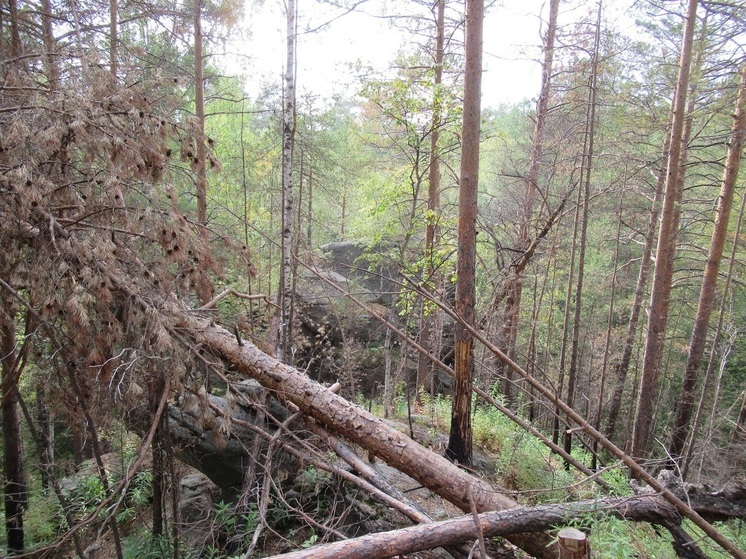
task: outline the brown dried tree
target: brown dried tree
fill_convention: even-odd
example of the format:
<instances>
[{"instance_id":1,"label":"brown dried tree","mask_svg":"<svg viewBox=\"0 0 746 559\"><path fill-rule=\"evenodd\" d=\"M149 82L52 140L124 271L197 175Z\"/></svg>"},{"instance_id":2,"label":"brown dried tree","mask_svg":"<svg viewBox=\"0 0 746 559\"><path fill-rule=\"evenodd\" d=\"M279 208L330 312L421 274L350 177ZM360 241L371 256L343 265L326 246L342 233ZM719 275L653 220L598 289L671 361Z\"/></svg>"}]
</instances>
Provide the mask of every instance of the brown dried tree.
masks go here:
<instances>
[{"instance_id":1,"label":"brown dried tree","mask_svg":"<svg viewBox=\"0 0 746 559\"><path fill-rule=\"evenodd\" d=\"M482 48L484 5L483 0L468 0L466 14L466 60L464 86L464 105L462 127L462 149L459 194L459 210L456 281L456 312L467 325L474 324L475 314L476 225L481 120L481 94ZM474 341L472 336L462 324L457 324L455 331L455 378L450 435L446 454L450 459L470 466L472 457L471 401L474 358Z\"/></svg>"}]
</instances>

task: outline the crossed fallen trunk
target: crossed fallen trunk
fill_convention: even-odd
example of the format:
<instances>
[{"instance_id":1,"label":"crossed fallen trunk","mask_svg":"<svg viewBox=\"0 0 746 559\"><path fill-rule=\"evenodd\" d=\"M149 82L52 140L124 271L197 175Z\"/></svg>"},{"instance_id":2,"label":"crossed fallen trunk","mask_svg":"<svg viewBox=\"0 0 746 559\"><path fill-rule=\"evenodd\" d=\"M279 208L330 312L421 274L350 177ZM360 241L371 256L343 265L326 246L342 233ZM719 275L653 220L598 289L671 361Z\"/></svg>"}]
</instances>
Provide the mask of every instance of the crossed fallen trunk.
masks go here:
<instances>
[{"instance_id":1,"label":"crossed fallen trunk","mask_svg":"<svg viewBox=\"0 0 746 559\"><path fill-rule=\"evenodd\" d=\"M237 372L252 377L272 392L278 400L294 404L306 415L313 418L327 429L366 449L464 511L471 511L471 502L478 512L499 511L519 507L518 503L502 494L489 484L471 475L443 457L429 450L387 425L371 413L337 395L295 369L272 358L247 341L240 345L233 334L203 318L174 309L175 326L193 334L196 342L217 351ZM541 558L555 557L549 536L543 533L520 533L507 536L510 541L533 556Z\"/></svg>"},{"instance_id":2,"label":"crossed fallen trunk","mask_svg":"<svg viewBox=\"0 0 746 559\"><path fill-rule=\"evenodd\" d=\"M484 513L479 515L479 530L472 515L354 538L281 555L270 559L355 559L362 557L369 559L381 559L466 542L473 542L481 536L506 536L518 531L544 531L586 515L597 514L623 519L663 524L675 523L679 519L676 508L655 493L649 493L632 497L599 499L579 502L547 505ZM688 494L692 506L706 517L715 511L727 511L741 517L746 515L746 486L731 486L724 491L704 491L700 488ZM690 541L680 543L681 547L692 546Z\"/></svg>"},{"instance_id":3,"label":"crossed fallen trunk","mask_svg":"<svg viewBox=\"0 0 746 559\"><path fill-rule=\"evenodd\" d=\"M525 508L499 492L491 485L471 475L443 457L425 448L360 407L346 400L295 369L276 360L248 342L239 342L234 335L214 323L174 306L170 314L177 328L189 333L195 342L218 354L238 372L256 380L282 402L293 405L328 430L364 448L392 466L408 475L433 492L467 512L490 513L479 517L485 535L501 535L531 555L540 559L557 557L557 552L546 530L578 515L599 511L598 503L572 503L543 507ZM377 534L339 544L329 550L314 548L313 557L344 557L345 550L366 549L365 557L380 557L468 541L477 533L473 515L443 523L432 523L392 533ZM616 516L662 524L674 535L675 543L686 549L697 549L686 533L677 526L681 520L678 512L669 502L653 493L633 498L603 501ZM746 489L740 486L727 495L699 491L694 509L706 519L746 518ZM683 499L695 502L690 495L681 495ZM698 557L696 553L682 556Z\"/></svg>"}]
</instances>

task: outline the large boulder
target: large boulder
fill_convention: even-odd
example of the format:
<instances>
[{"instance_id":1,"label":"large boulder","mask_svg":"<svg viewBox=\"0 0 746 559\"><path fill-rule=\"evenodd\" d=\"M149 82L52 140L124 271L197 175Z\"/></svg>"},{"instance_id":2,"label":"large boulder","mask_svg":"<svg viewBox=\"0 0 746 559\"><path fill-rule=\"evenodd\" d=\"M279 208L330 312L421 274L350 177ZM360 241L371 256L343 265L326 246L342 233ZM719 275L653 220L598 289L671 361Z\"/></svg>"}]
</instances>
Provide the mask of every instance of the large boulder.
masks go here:
<instances>
[{"instance_id":1,"label":"large boulder","mask_svg":"<svg viewBox=\"0 0 746 559\"><path fill-rule=\"evenodd\" d=\"M215 536L215 503L220 495L220 490L205 474L197 472L185 476L181 479L179 494L179 514L180 532L185 543L192 549L201 549L213 545Z\"/></svg>"},{"instance_id":2,"label":"large boulder","mask_svg":"<svg viewBox=\"0 0 746 559\"><path fill-rule=\"evenodd\" d=\"M382 243L370 244L359 241L345 241L326 244L320 247L326 262L326 266L333 271L362 285L368 296L373 298L373 301L389 307L399 290L396 280L400 268L396 259L391 256L392 251L396 249L395 245Z\"/></svg>"}]
</instances>

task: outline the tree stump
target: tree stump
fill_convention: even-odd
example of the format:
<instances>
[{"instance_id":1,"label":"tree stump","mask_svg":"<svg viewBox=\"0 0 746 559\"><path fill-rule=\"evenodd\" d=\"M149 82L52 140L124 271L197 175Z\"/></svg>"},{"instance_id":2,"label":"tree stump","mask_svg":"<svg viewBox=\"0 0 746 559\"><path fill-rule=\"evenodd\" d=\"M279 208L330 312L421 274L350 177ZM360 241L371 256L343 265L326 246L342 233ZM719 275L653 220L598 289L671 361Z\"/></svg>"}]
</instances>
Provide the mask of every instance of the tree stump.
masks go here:
<instances>
[{"instance_id":1,"label":"tree stump","mask_svg":"<svg viewBox=\"0 0 746 559\"><path fill-rule=\"evenodd\" d=\"M585 534L580 530L573 528L564 528L558 533L559 555L559 559L590 559L590 547Z\"/></svg>"}]
</instances>

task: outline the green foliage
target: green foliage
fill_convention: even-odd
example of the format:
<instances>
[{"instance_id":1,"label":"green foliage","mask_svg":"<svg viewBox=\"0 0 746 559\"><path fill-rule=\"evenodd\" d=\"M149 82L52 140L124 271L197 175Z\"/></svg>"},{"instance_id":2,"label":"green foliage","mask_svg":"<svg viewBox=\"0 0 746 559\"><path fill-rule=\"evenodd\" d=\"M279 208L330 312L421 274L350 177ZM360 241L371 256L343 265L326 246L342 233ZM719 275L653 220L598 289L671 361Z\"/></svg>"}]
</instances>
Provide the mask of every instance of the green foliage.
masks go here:
<instances>
[{"instance_id":1,"label":"green foliage","mask_svg":"<svg viewBox=\"0 0 746 559\"><path fill-rule=\"evenodd\" d=\"M171 544L165 536L161 536L155 537L148 532L143 530L136 533L124 539L123 544L123 554L125 559L169 559L172 557L171 548Z\"/></svg>"},{"instance_id":2,"label":"green foliage","mask_svg":"<svg viewBox=\"0 0 746 559\"><path fill-rule=\"evenodd\" d=\"M587 533L593 556L608 559L631 559L639 557L654 557L658 559L676 559L677 556L672 546L672 538L667 530L644 523L629 522L597 511L565 523L560 527L575 527ZM730 556L717 546L708 542L699 529L687 520L683 526L709 558L726 559ZM720 532L742 549L746 549L746 533L741 522L733 521L716 526Z\"/></svg>"},{"instance_id":3,"label":"green foliage","mask_svg":"<svg viewBox=\"0 0 746 559\"><path fill-rule=\"evenodd\" d=\"M247 510L243 511L238 511L234 503L228 503L223 500L215 504L215 516L214 520L215 526L214 532L221 535L221 539L224 539L240 549L249 545L252 535L259 521L258 505L255 501L248 504Z\"/></svg>"},{"instance_id":4,"label":"green foliage","mask_svg":"<svg viewBox=\"0 0 746 559\"><path fill-rule=\"evenodd\" d=\"M118 513L117 518L118 522L125 522L135 518L139 511L143 508L149 505L152 497L152 489L153 475L151 470L138 472L129 486L125 500L125 508Z\"/></svg>"},{"instance_id":5,"label":"green foliage","mask_svg":"<svg viewBox=\"0 0 746 559\"><path fill-rule=\"evenodd\" d=\"M472 417L473 442L475 446L485 449L493 453L499 453L503 444L511 435L515 428L511 421L498 410L492 407L483 407L479 406Z\"/></svg>"},{"instance_id":6,"label":"green foliage","mask_svg":"<svg viewBox=\"0 0 746 559\"><path fill-rule=\"evenodd\" d=\"M82 518L94 510L101 502L105 497L105 489L103 483L98 475L86 475L76 480L75 485L67 496L71 514L75 518Z\"/></svg>"},{"instance_id":7,"label":"green foliage","mask_svg":"<svg viewBox=\"0 0 746 559\"><path fill-rule=\"evenodd\" d=\"M31 497L33 505L28 508L24 515L24 529L26 533L27 541L33 546L41 546L52 543L59 534L63 528L61 524L62 520L60 514L60 508L56 498L51 492L37 495L32 494Z\"/></svg>"},{"instance_id":8,"label":"green foliage","mask_svg":"<svg viewBox=\"0 0 746 559\"><path fill-rule=\"evenodd\" d=\"M572 473L566 470L552 458L544 445L531 436L517 429L507 440L503 441L497 464L497 473L504 481L507 487L519 490L533 503L554 502L572 499L574 494L571 488L577 481Z\"/></svg>"},{"instance_id":9,"label":"green foliage","mask_svg":"<svg viewBox=\"0 0 746 559\"><path fill-rule=\"evenodd\" d=\"M301 493L305 493L318 494L323 486L330 480L331 474L325 471L309 465L295 478L295 488Z\"/></svg>"},{"instance_id":10,"label":"green foliage","mask_svg":"<svg viewBox=\"0 0 746 559\"><path fill-rule=\"evenodd\" d=\"M318 540L318 535L314 533L307 539L303 542L302 543L300 547L303 549L306 549L315 545Z\"/></svg>"}]
</instances>

